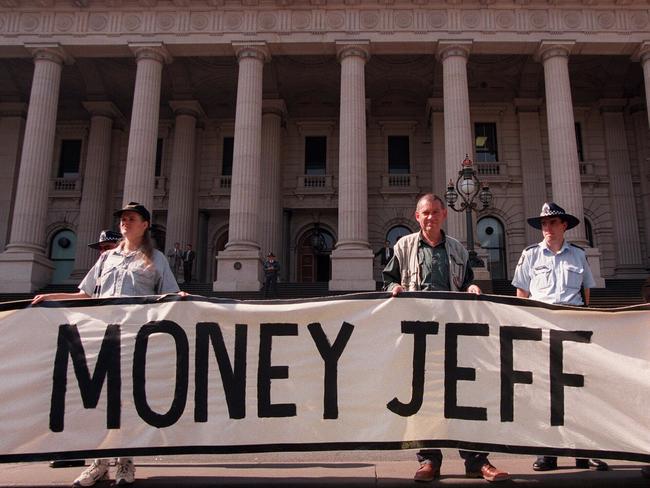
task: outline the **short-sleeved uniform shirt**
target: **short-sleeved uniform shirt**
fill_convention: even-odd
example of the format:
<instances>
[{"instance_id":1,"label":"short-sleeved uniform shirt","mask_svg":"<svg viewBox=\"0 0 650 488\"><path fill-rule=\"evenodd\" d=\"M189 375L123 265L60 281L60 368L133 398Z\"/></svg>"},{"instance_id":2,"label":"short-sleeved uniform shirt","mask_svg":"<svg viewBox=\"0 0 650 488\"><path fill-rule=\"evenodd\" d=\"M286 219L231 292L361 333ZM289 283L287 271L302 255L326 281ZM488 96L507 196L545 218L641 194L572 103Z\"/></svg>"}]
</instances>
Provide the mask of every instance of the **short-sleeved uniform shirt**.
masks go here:
<instances>
[{"instance_id":1,"label":"short-sleeved uniform shirt","mask_svg":"<svg viewBox=\"0 0 650 488\"><path fill-rule=\"evenodd\" d=\"M582 285L586 289L595 287L595 282L587 260L585 251L580 247L570 244L565 240L560 251L556 254L549 249L544 241L529 247L523 251L514 274L512 286L530 292L530 298L547 303L556 304L583 305L583 300L580 291Z\"/></svg>"},{"instance_id":2,"label":"short-sleeved uniform shirt","mask_svg":"<svg viewBox=\"0 0 650 488\"><path fill-rule=\"evenodd\" d=\"M80 284L78 288L89 296L102 297L133 296L153 295L179 292L179 288L165 257L160 251L154 250L152 256L152 262L147 263L141 251L129 252L116 248L102 255Z\"/></svg>"}]
</instances>

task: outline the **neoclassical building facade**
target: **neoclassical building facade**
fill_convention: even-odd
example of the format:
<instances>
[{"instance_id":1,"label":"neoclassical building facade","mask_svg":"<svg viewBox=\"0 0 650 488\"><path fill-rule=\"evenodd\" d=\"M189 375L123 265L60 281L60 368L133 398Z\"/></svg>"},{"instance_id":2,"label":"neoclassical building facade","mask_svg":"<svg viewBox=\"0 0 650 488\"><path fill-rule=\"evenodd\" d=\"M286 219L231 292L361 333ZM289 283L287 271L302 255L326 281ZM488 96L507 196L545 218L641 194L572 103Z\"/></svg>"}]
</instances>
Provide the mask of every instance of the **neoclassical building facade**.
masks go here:
<instances>
[{"instance_id":1,"label":"neoclassical building facade","mask_svg":"<svg viewBox=\"0 0 650 488\"><path fill-rule=\"evenodd\" d=\"M544 201L554 200L583 221L567 235L586 249L597 279L643 277L650 268L650 158L648 92L650 85L650 4L642 0L0 0L0 292L34 291L50 283L76 283L98 257L85 244L94 241L102 228L117 228L112 213L128 201L138 201L153 209L154 238L164 252L176 242L195 246L199 281L214 282L214 290L254 290L260 288L261 258L272 250L282 262L285 282L327 281L331 290L370 290L381 276L377 249L418 228L412 214L417 195L430 191L443 195L450 179L456 179L466 153L472 159L479 178L493 193L493 204L473 215L472 230L488 266L482 277L511 278L522 248L541 239L538 232L526 225L526 218L538 214ZM467 240L465 214L449 211L448 234Z\"/></svg>"}]
</instances>

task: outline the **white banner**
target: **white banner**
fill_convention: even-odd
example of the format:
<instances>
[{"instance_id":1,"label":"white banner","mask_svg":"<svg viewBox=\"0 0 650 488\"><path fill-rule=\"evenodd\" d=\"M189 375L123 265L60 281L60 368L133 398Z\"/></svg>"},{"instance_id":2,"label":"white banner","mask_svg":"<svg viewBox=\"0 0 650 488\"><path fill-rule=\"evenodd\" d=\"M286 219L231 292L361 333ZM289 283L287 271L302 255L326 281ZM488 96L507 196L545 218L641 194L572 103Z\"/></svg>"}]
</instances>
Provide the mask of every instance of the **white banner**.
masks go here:
<instances>
[{"instance_id":1,"label":"white banner","mask_svg":"<svg viewBox=\"0 0 650 488\"><path fill-rule=\"evenodd\" d=\"M119 455L451 447L477 450L650 461L650 306L605 310L550 306L517 298L436 292L407 293L395 299L382 292L305 301L240 302L199 298L155 297L55 302L32 307L23 302L0 305L0 462Z\"/></svg>"}]
</instances>

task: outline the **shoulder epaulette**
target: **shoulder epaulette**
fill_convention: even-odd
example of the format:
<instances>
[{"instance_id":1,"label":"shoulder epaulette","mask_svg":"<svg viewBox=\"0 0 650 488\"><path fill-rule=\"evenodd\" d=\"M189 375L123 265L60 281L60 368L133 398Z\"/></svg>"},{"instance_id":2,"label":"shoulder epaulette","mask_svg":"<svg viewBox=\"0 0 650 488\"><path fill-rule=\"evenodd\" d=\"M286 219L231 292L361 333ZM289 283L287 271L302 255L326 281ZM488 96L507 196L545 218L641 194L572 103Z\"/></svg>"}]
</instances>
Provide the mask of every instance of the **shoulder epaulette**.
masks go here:
<instances>
[{"instance_id":1,"label":"shoulder epaulette","mask_svg":"<svg viewBox=\"0 0 650 488\"><path fill-rule=\"evenodd\" d=\"M570 245L579 249L583 251L585 251L585 249L584 248L573 243L570 243Z\"/></svg>"},{"instance_id":2,"label":"shoulder epaulette","mask_svg":"<svg viewBox=\"0 0 650 488\"><path fill-rule=\"evenodd\" d=\"M527 251L535 248L538 247L538 244L535 244L531 245L525 248L524 251Z\"/></svg>"}]
</instances>

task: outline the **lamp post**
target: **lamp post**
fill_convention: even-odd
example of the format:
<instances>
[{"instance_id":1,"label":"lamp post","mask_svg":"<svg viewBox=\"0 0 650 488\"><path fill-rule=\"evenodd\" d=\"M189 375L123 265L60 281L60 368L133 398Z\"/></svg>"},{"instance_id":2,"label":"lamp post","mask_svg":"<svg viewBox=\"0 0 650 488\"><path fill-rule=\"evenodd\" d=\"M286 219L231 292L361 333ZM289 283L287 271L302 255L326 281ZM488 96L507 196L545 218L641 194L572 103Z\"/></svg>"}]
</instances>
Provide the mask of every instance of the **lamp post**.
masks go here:
<instances>
[{"instance_id":1,"label":"lamp post","mask_svg":"<svg viewBox=\"0 0 650 488\"><path fill-rule=\"evenodd\" d=\"M454 186L454 181L450 179L445 196L448 207L457 212L465 211L466 215L467 237L467 244L469 255L469 263L472 268L479 267L483 267L484 263L477 255L474 249L474 243L472 219L471 211L477 210L478 204L476 200L477 196L481 204L483 209L488 208L492 200L492 195L488 186L481 186L481 182L478 180L476 171L473 167L473 163L466 153L466 156L462 163L462 168ZM460 196L461 200L459 208L456 208L456 204Z\"/></svg>"}]
</instances>

